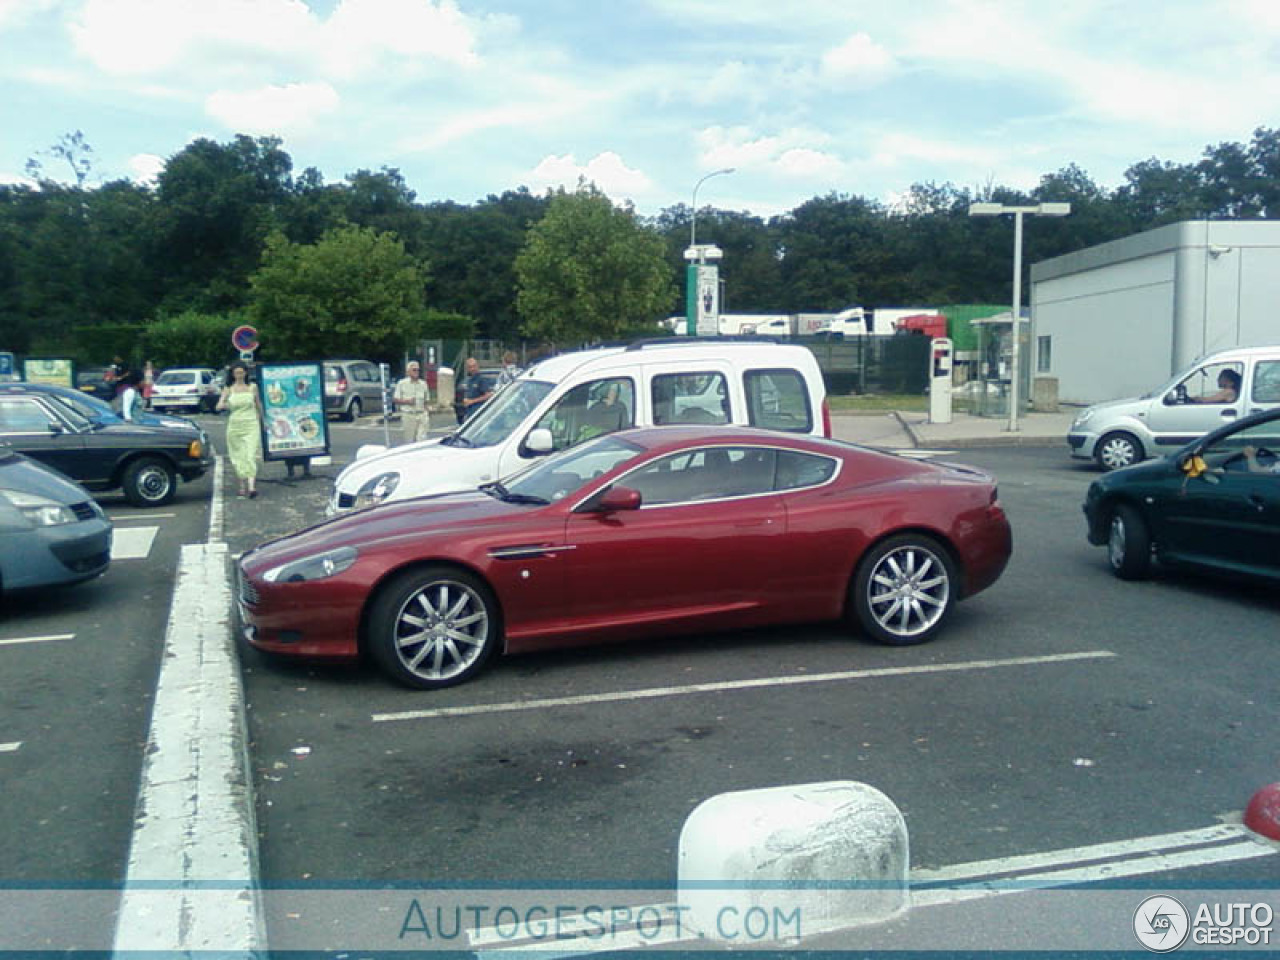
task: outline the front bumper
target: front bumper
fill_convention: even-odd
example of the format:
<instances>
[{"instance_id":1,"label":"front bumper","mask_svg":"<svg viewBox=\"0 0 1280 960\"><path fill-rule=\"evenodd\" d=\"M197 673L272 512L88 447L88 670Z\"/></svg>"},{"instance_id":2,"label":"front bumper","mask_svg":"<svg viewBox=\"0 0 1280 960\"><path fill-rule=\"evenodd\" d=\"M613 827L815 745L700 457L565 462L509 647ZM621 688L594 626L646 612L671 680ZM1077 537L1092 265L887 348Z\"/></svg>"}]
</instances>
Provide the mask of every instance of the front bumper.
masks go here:
<instances>
[{"instance_id":1,"label":"front bumper","mask_svg":"<svg viewBox=\"0 0 1280 960\"><path fill-rule=\"evenodd\" d=\"M109 567L113 525L103 515L75 523L0 534L0 589L7 591L76 583L102 575Z\"/></svg>"},{"instance_id":2,"label":"front bumper","mask_svg":"<svg viewBox=\"0 0 1280 960\"><path fill-rule=\"evenodd\" d=\"M254 648L273 654L325 660L353 660L359 657L359 620L368 589L339 577L300 583L269 583L246 573L243 565L247 555L236 566L236 599L244 637Z\"/></svg>"},{"instance_id":3,"label":"front bumper","mask_svg":"<svg viewBox=\"0 0 1280 960\"><path fill-rule=\"evenodd\" d=\"M1067 438L1070 453L1073 458L1088 459L1094 459L1094 450L1098 437L1096 433L1081 431L1073 431L1068 433Z\"/></svg>"}]
</instances>

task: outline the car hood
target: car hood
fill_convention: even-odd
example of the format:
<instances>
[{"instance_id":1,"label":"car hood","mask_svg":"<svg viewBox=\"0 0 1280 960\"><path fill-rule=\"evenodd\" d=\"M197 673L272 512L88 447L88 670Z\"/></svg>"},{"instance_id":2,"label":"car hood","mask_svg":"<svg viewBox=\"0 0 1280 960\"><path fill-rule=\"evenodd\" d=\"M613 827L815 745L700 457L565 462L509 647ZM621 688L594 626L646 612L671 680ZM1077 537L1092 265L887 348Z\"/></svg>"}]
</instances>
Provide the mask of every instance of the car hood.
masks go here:
<instances>
[{"instance_id":1,"label":"car hood","mask_svg":"<svg viewBox=\"0 0 1280 960\"><path fill-rule=\"evenodd\" d=\"M492 474L498 451L495 447L470 447L445 445L437 438L394 448L350 463L338 476L336 486L341 493L356 494L363 485L377 477L389 473L399 474L400 482L390 499L396 501L411 497L447 491L469 490L494 478Z\"/></svg>"},{"instance_id":2,"label":"car hood","mask_svg":"<svg viewBox=\"0 0 1280 960\"><path fill-rule=\"evenodd\" d=\"M53 469L34 462L19 454L10 452L0 452L0 490L12 490L48 498L64 504L77 503L92 500L91 496L84 488Z\"/></svg>"},{"instance_id":3,"label":"car hood","mask_svg":"<svg viewBox=\"0 0 1280 960\"><path fill-rule=\"evenodd\" d=\"M514 520L542 507L507 503L475 490L400 501L346 514L255 548L244 560L245 569L251 572L306 556L345 546L353 546L365 550L409 539L417 544L434 535L442 535L453 544L482 528L510 525Z\"/></svg>"},{"instance_id":4,"label":"car hood","mask_svg":"<svg viewBox=\"0 0 1280 960\"><path fill-rule=\"evenodd\" d=\"M185 443L198 438L199 432L195 425L184 421L175 425L164 423L148 423L140 421L131 422L120 420L114 422L101 422L94 434L102 436L128 436L149 438L155 441L181 442Z\"/></svg>"},{"instance_id":5,"label":"car hood","mask_svg":"<svg viewBox=\"0 0 1280 960\"><path fill-rule=\"evenodd\" d=\"M1090 405L1076 417L1076 422L1097 416L1104 413L1112 416L1136 413L1141 409L1145 408L1150 398L1127 398L1102 402Z\"/></svg>"}]
</instances>

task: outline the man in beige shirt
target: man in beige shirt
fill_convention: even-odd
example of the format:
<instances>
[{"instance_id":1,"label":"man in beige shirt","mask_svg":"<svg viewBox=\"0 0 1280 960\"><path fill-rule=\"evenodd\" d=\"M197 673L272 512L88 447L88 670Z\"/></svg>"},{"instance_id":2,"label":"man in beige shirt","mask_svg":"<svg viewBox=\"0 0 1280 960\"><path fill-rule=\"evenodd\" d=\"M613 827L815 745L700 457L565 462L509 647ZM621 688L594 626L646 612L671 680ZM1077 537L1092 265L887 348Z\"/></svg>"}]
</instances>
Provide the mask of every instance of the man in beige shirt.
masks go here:
<instances>
[{"instance_id":1,"label":"man in beige shirt","mask_svg":"<svg viewBox=\"0 0 1280 960\"><path fill-rule=\"evenodd\" d=\"M407 376L397 382L393 396L394 407L401 417L404 443L410 443L426 439L429 431L429 414L427 409L430 398L427 383L421 379L419 362L410 361L407 367Z\"/></svg>"}]
</instances>

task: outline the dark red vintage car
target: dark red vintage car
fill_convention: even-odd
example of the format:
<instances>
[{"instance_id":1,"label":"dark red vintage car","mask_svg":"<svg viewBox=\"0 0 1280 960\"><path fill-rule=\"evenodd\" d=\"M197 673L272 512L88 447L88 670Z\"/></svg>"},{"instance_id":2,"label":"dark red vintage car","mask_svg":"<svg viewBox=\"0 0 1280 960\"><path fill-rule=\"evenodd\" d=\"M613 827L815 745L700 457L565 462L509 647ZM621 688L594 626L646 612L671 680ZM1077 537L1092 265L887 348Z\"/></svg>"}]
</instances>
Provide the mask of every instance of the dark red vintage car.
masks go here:
<instances>
[{"instance_id":1,"label":"dark red vintage car","mask_svg":"<svg viewBox=\"0 0 1280 960\"><path fill-rule=\"evenodd\" d=\"M396 502L350 514L255 548L240 559L238 592L247 638L264 651L315 658L354 658L365 650L395 679L413 686L433 689L469 680L496 651L519 652L630 638L848 618L874 639L889 644L917 644L933 637L957 601L987 588L1001 575L1010 555L1012 537L991 476L971 468L918 461L830 440L740 428L662 427L611 434L546 459L508 480L471 491Z\"/></svg>"}]
</instances>

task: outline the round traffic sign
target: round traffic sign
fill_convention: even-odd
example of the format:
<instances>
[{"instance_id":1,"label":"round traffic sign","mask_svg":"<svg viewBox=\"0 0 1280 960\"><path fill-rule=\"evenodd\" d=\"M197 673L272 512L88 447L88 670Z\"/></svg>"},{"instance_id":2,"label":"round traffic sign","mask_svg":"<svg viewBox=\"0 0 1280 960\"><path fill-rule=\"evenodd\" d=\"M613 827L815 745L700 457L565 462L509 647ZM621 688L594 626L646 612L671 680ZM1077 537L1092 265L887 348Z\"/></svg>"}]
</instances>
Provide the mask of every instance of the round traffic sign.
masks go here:
<instances>
[{"instance_id":1,"label":"round traffic sign","mask_svg":"<svg viewBox=\"0 0 1280 960\"><path fill-rule=\"evenodd\" d=\"M253 351L259 347L257 331L253 326L243 325L238 327L232 332L231 341L234 347L241 351Z\"/></svg>"}]
</instances>

